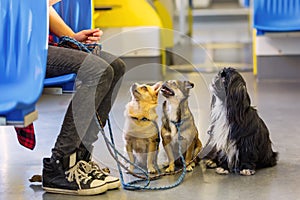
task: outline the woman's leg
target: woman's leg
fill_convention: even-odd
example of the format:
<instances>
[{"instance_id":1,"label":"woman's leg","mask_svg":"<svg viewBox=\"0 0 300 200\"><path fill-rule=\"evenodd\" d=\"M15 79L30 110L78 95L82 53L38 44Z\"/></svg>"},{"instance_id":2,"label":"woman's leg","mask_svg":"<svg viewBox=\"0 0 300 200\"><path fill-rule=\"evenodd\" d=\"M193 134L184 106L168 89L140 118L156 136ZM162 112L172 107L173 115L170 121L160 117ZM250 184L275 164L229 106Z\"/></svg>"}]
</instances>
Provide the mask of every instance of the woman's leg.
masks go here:
<instances>
[{"instance_id":1,"label":"woman's leg","mask_svg":"<svg viewBox=\"0 0 300 200\"><path fill-rule=\"evenodd\" d=\"M123 75L124 75L126 67L125 68L125 63L119 58L109 53L104 51L100 51L98 54L100 58L101 58L111 65L114 71L114 75L111 86L106 96L101 103L97 110L102 120L101 120L103 127L106 123L107 118L108 120L108 115L115 100L121 85Z\"/></svg>"},{"instance_id":2,"label":"woman's leg","mask_svg":"<svg viewBox=\"0 0 300 200\"><path fill-rule=\"evenodd\" d=\"M76 92L68 108L59 134L52 152L51 158L43 158L43 188L48 192L85 195L92 194L97 194L105 192L108 188L108 181L92 177L89 170L91 167L89 163L81 160L77 160L78 153L77 153L83 137L84 137L93 118L95 111L99 106L107 94L111 85L114 74L112 67L106 61L95 55L75 50L50 46L48 50L47 69L46 76L49 77L72 73L77 73L77 79L81 84L76 88ZM113 179L109 177L109 180L114 180L113 184L114 188L120 186L118 178Z\"/></svg>"},{"instance_id":3,"label":"woman's leg","mask_svg":"<svg viewBox=\"0 0 300 200\"><path fill-rule=\"evenodd\" d=\"M72 73L77 73L77 80L81 82L80 86L76 90L76 92L67 110L61 129L54 147L52 151L52 155L57 158L72 154L79 146L93 118L96 107L97 109L111 88L112 81L114 76L114 72L111 66L106 61L95 55L86 53L79 51L70 49L55 47L49 47L48 54L47 71L46 76L49 77Z\"/></svg>"},{"instance_id":4,"label":"woman's leg","mask_svg":"<svg viewBox=\"0 0 300 200\"><path fill-rule=\"evenodd\" d=\"M113 68L114 74L111 85L106 95L100 104L100 106L96 109L100 117L101 125L104 127L108 118L109 113L114 102L120 87L122 80L122 78L125 72L125 63L119 58L107 52L103 51L97 51L97 55L108 63L109 63L112 68ZM86 149L88 150L87 154L90 154L92 152L93 146L92 144L98 139L99 128L98 127L95 120L92 120L87 132L87 133L83 139L82 142ZM85 157L88 158L89 156Z\"/></svg>"}]
</instances>

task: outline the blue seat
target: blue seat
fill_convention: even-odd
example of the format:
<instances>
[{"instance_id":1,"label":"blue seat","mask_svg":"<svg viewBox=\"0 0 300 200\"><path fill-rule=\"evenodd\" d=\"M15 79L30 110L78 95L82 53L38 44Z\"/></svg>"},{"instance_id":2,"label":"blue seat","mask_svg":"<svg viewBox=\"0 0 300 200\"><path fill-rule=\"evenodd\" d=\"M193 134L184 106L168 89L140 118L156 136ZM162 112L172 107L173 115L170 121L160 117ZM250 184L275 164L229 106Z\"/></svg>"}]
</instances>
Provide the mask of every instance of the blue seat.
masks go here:
<instances>
[{"instance_id":1,"label":"blue seat","mask_svg":"<svg viewBox=\"0 0 300 200\"><path fill-rule=\"evenodd\" d=\"M244 0L243 5L245 8L249 8L250 6L250 0Z\"/></svg>"},{"instance_id":2,"label":"blue seat","mask_svg":"<svg viewBox=\"0 0 300 200\"><path fill-rule=\"evenodd\" d=\"M26 126L33 122L37 117L36 104L42 92L46 68L46 63L48 44L48 0L31 0L23 1L1 0L0 9L0 22L1 26L0 31L0 42L1 46L0 51L0 125L5 125Z\"/></svg>"},{"instance_id":3,"label":"blue seat","mask_svg":"<svg viewBox=\"0 0 300 200\"><path fill-rule=\"evenodd\" d=\"M64 0L52 6L69 26L76 32L86 29L92 28L92 15L93 7L92 0ZM75 88L75 84L76 74L72 73L74 74L69 74L50 78L46 78L44 83L45 87L61 87L63 92L73 92ZM54 37L54 41L58 42L58 38Z\"/></svg>"},{"instance_id":4,"label":"blue seat","mask_svg":"<svg viewBox=\"0 0 300 200\"><path fill-rule=\"evenodd\" d=\"M283 32L300 31L300 0L253 0L253 26L257 31L257 35L261 35L267 32Z\"/></svg>"},{"instance_id":5,"label":"blue seat","mask_svg":"<svg viewBox=\"0 0 300 200\"><path fill-rule=\"evenodd\" d=\"M74 90L75 85L76 75L75 73L70 73L72 74L68 74L55 77L47 78L44 81L44 86L47 87L61 87L63 92L73 92Z\"/></svg>"}]
</instances>

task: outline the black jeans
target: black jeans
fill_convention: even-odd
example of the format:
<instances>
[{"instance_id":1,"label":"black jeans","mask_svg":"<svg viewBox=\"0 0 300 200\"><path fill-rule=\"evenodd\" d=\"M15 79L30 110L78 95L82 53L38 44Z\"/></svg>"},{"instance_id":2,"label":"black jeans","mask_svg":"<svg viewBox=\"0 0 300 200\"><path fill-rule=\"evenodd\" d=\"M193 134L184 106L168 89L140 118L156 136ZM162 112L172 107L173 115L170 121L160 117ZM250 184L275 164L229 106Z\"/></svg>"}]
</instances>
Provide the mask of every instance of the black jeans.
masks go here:
<instances>
[{"instance_id":1,"label":"black jeans","mask_svg":"<svg viewBox=\"0 0 300 200\"><path fill-rule=\"evenodd\" d=\"M98 138L99 129L94 119L95 109L99 113L103 127L108 117L108 115L121 83L122 78L125 72L125 65L122 60L104 51L96 50L92 53L89 54L82 51L59 47L49 46L48 52L46 77L52 77L65 74L73 73L77 73L76 84L77 86L76 91L67 109L62 126L54 147L52 150L52 156L57 158L70 155L72 153L82 144L90 151L93 149L93 144Z\"/></svg>"}]
</instances>

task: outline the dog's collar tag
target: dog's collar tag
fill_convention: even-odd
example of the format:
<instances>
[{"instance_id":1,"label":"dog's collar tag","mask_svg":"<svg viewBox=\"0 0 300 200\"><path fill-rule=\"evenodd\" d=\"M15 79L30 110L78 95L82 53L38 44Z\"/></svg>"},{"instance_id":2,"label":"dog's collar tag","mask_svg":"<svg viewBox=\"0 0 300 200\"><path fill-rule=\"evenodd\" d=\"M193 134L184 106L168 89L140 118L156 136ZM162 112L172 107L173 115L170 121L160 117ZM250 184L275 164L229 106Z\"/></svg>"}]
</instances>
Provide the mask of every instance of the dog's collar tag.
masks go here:
<instances>
[{"instance_id":1,"label":"dog's collar tag","mask_svg":"<svg viewBox=\"0 0 300 200\"><path fill-rule=\"evenodd\" d=\"M176 127L180 127L183 123L183 121L175 122L177 121L171 121Z\"/></svg>"}]
</instances>

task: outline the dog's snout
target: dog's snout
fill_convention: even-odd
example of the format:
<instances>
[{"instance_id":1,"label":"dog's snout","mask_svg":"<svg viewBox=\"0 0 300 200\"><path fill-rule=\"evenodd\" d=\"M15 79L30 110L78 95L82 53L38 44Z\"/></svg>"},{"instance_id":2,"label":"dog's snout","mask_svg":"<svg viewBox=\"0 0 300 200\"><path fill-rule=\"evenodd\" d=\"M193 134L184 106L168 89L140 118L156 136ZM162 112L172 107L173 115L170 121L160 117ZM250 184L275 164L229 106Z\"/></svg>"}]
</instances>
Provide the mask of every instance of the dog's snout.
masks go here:
<instances>
[{"instance_id":1,"label":"dog's snout","mask_svg":"<svg viewBox=\"0 0 300 200\"><path fill-rule=\"evenodd\" d=\"M167 84L165 83L164 83L161 88L162 89L166 89L167 88Z\"/></svg>"}]
</instances>

